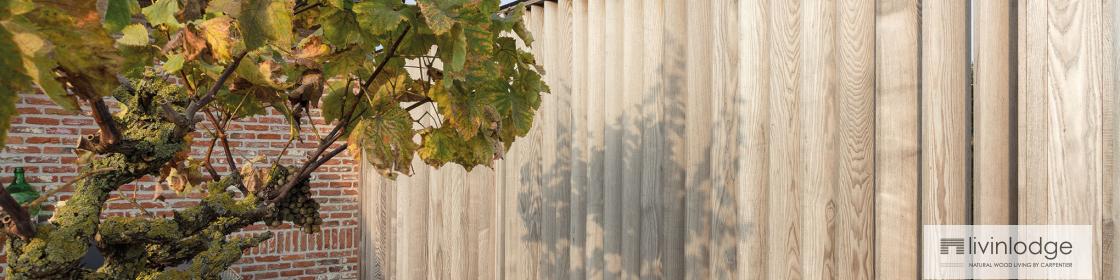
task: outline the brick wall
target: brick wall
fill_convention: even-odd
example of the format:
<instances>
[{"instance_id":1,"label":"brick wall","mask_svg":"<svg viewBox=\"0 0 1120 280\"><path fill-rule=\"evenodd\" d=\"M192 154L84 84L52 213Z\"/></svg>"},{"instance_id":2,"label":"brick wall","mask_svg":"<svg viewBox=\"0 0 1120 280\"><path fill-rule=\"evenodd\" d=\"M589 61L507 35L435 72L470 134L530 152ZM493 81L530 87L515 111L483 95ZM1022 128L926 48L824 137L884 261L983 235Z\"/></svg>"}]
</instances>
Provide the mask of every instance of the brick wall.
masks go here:
<instances>
[{"instance_id":1,"label":"brick wall","mask_svg":"<svg viewBox=\"0 0 1120 280\"><path fill-rule=\"evenodd\" d=\"M344 152L313 173L312 190L320 204L324 222L321 233L309 235L302 233L288 224L270 229L258 223L245 229L241 233L253 233L271 230L277 235L258 247L248 250L238 265L231 268L246 279L352 279L358 276L358 178L356 161ZM69 181L77 175L73 149L81 135L97 132L96 126L88 115L71 115L57 107L44 95L22 95L17 105L19 116L13 118L6 146L0 154L0 182L6 186L11 182L13 168L19 166L25 167L28 181L42 192ZM231 122L227 130L236 162L244 162L261 153L271 160L276 158L286 143L289 129L283 117L272 112L272 114ZM143 181L121 187L112 197L136 195L141 205L154 215L169 216L172 210L197 204L199 193L180 195L164 187L165 202L151 200L155 192L155 178L145 177ZM305 138L303 143L295 142L281 161L285 165L299 164L315 148L317 139L306 120L303 125ZM116 200L108 204L105 215L141 215L139 210L126 201ZM210 138L196 132L193 153L199 158L203 157ZM225 156L217 147L213 156L214 166L222 173L226 172ZM64 192L50 198L50 204L67 198L72 194ZM47 206L38 218L43 221L50 217L52 206ZM332 128L318 120L316 126L324 135ZM0 261L6 262L6 257L0 257ZM205 120L200 125L209 126Z\"/></svg>"}]
</instances>

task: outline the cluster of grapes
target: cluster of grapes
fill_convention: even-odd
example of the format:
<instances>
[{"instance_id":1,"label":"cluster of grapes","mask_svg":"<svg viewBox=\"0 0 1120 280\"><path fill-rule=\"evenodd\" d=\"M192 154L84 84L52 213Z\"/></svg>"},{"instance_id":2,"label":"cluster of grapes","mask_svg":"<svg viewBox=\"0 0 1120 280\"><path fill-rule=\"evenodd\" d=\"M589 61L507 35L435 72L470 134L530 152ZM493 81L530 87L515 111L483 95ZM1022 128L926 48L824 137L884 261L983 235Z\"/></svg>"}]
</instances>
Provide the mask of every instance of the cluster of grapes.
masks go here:
<instances>
[{"instance_id":1,"label":"cluster of grapes","mask_svg":"<svg viewBox=\"0 0 1120 280\"><path fill-rule=\"evenodd\" d=\"M265 219L266 224L273 227L278 226L284 221L289 221L299 226L304 233L311 234L320 232L323 221L319 214L320 204L312 198L312 194L310 190L310 179L305 179L292 188L288 196L283 200L276 204L277 210L273 216L267 217ZM270 187L277 189L281 188L288 180L293 172L289 168L279 167L274 169L270 177L269 183Z\"/></svg>"}]
</instances>

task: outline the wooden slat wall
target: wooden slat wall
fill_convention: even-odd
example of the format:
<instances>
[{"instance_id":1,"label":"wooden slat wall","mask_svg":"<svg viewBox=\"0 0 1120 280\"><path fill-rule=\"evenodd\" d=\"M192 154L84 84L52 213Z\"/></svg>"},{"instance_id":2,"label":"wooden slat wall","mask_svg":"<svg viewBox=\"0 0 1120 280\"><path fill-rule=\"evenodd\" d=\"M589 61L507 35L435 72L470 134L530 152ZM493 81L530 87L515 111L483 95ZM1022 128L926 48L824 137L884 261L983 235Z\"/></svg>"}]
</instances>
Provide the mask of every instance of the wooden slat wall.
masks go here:
<instances>
[{"instance_id":1,"label":"wooden slat wall","mask_svg":"<svg viewBox=\"0 0 1120 280\"><path fill-rule=\"evenodd\" d=\"M1113 23L1120 10L1114 1L741 0L560 0L534 2L525 13L525 22L537 40L528 46L545 70L552 92L545 95L533 129L491 168L469 170L450 165L437 169L415 162L416 175L391 181L366 170L362 195L363 279L912 279L921 277L919 242L922 224L1094 224L1096 278L1115 279L1118 252L1113 248L1120 170L1115 152L1120 145L1115 71L1118 26Z\"/></svg>"}]
</instances>

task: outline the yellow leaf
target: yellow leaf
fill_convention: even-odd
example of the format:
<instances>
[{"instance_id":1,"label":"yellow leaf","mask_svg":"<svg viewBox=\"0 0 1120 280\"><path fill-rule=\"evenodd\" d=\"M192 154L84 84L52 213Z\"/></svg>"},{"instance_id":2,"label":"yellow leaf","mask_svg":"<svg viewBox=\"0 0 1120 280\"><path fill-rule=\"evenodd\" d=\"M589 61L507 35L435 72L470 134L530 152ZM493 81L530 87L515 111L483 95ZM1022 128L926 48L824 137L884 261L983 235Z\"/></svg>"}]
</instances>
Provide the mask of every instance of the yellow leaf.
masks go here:
<instances>
[{"instance_id":1,"label":"yellow leaf","mask_svg":"<svg viewBox=\"0 0 1120 280\"><path fill-rule=\"evenodd\" d=\"M227 16L220 16L205 21L199 25L199 27L205 40L210 46L212 56L221 62L229 62L232 58L231 50L235 41L231 35L233 19Z\"/></svg>"}]
</instances>

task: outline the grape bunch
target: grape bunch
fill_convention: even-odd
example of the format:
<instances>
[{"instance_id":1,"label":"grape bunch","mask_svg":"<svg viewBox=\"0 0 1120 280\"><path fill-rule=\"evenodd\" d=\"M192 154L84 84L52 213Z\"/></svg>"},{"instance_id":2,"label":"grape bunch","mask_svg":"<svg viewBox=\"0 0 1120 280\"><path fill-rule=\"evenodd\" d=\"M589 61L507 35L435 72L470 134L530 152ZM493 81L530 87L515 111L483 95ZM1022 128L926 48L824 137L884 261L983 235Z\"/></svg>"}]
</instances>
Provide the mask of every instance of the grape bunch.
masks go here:
<instances>
[{"instance_id":1,"label":"grape bunch","mask_svg":"<svg viewBox=\"0 0 1120 280\"><path fill-rule=\"evenodd\" d=\"M286 198L275 205L277 208L273 215L265 218L266 224L273 227L278 226L284 221L288 221L299 226L304 233L311 234L320 232L323 221L319 214L320 204L312 198L312 194L310 190L310 179L305 179L291 189L290 193ZM277 167L271 172L268 187L278 190L292 177L294 168Z\"/></svg>"}]
</instances>

